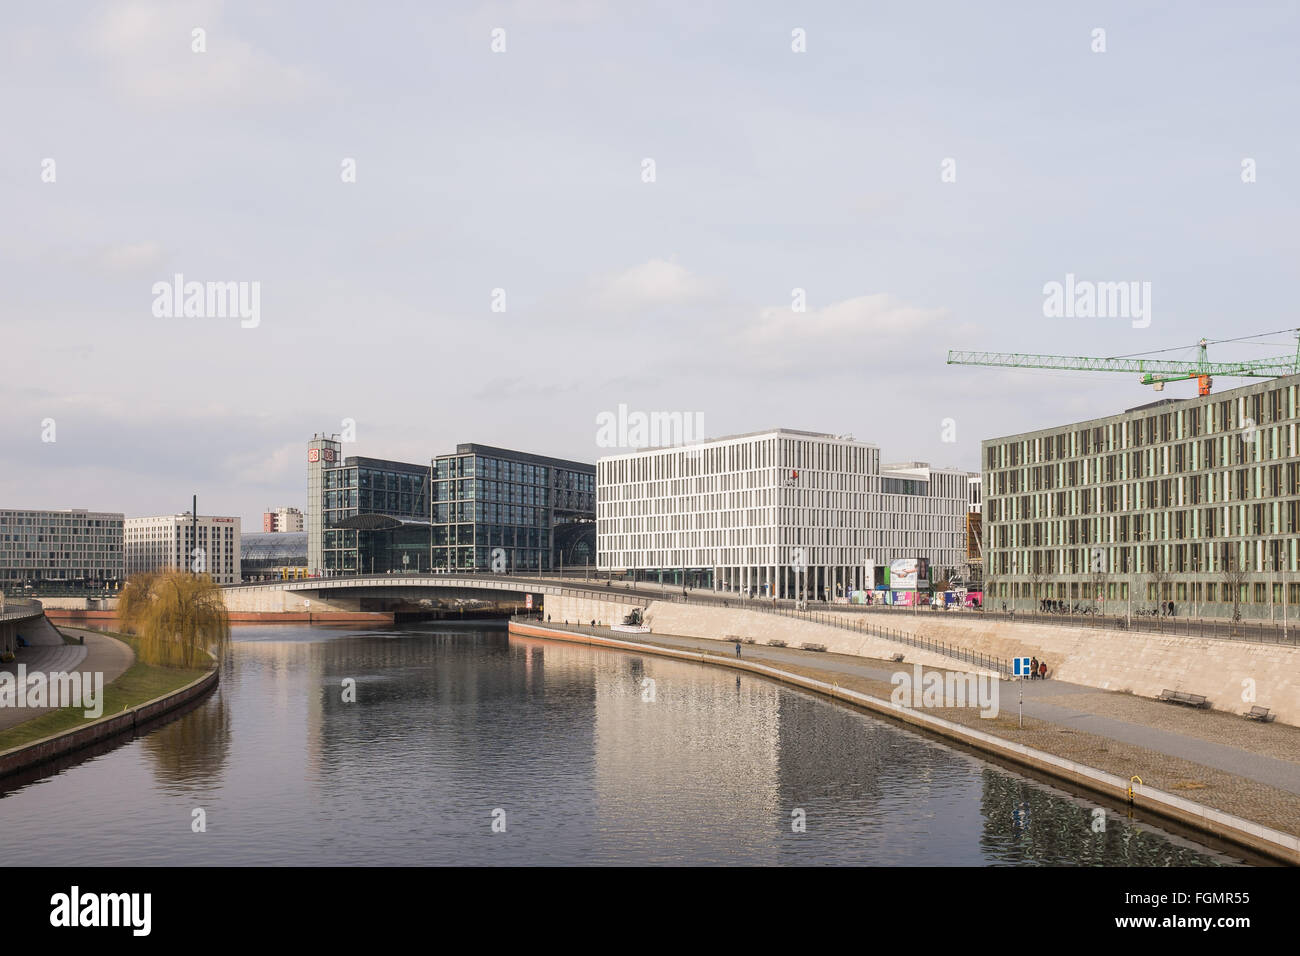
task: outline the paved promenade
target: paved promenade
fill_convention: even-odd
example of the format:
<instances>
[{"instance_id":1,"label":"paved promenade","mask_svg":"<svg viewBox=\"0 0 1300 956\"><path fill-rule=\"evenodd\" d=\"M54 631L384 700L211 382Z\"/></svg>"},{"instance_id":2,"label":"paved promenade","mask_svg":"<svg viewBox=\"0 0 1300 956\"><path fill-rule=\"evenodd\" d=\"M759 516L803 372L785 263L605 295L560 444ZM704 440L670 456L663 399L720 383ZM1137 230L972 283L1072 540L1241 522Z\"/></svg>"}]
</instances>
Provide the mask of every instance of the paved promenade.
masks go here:
<instances>
[{"instance_id":1,"label":"paved promenade","mask_svg":"<svg viewBox=\"0 0 1300 956\"><path fill-rule=\"evenodd\" d=\"M15 662L0 666L0 670L16 675L18 663L25 664L28 675L37 672L52 673L80 671L85 682L87 674L102 673L105 687L128 669L134 661L134 654L126 644L102 634L91 631L74 631L69 628L68 633L73 636L85 635L85 645L51 644L46 643L18 649ZM5 730L55 709L48 707L0 707L0 730Z\"/></svg>"},{"instance_id":2,"label":"paved promenade","mask_svg":"<svg viewBox=\"0 0 1300 956\"><path fill-rule=\"evenodd\" d=\"M927 708L927 713L1123 777L1139 775L1145 784L1289 833L1300 833L1300 728L1275 723L1259 724L1226 712L1195 710L1132 695L1054 680L999 682L999 716L981 719L977 708ZM891 674L912 671L912 664L761 645L742 645L742 657L888 700L893 689ZM583 627L608 637L735 658L734 643L664 634L630 634ZM1019 705L1023 690L1024 726L1019 725Z\"/></svg>"}]
</instances>

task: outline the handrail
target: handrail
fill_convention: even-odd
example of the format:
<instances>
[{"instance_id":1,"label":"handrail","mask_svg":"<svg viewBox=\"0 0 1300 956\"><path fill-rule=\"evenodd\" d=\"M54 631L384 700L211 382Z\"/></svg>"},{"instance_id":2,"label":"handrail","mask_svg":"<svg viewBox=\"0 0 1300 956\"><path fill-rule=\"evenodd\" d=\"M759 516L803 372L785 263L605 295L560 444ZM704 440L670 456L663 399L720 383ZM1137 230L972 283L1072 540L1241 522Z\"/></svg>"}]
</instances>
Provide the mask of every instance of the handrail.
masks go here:
<instances>
[{"instance_id":1,"label":"handrail","mask_svg":"<svg viewBox=\"0 0 1300 956\"><path fill-rule=\"evenodd\" d=\"M693 589L684 596L679 588L667 588L657 582L607 582L604 586L594 583L581 586L570 583L567 578L540 578L523 575L501 575L486 573L423 572L386 575L332 575L327 577L261 582L223 587L267 587L307 589L325 582L347 583L369 578L396 586L417 577L451 581L464 580L490 581L499 587L511 584L535 585L552 593L597 595L609 598L619 594L624 602L647 606L648 602L661 601L782 612L792 608L793 600L773 603L772 599ZM1258 621L1227 621L1135 615L1129 621L1126 614L1061 614L1032 611L997 612L987 608L978 610L957 610L958 615L978 614L981 619L1071 627L1128 630L1255 643L1300 646L1300 621L1286 627ZM947 610L878 605L831 604L814 603L836 613L855 615L911 614L916 615L949 615Z\"/></svg>"},{"instance_id":2,"label":"handrail","mask_svg":"<svg viewBox=\"0 0 1300 956\"><path fill-rule=\"evenodd\" d=\"M956 659L992 671L1003 677L1012 676L1007 661L974 652L952 645L911 636L901 632L891 634L880 634L876 629L869 627L864 629L861 621L855 626L829 620L821 622L833 626L841 626L848 630L866 633L874 633L886 640L896 641ZM610 630L609 625L602 624L594 627L581 622L557 621L553 619L541 620L537 615L513 615L510 619L578 629L584 632L600 635ZM649 636L655 636L653 630Z\"/></svg>"}]
</instances>

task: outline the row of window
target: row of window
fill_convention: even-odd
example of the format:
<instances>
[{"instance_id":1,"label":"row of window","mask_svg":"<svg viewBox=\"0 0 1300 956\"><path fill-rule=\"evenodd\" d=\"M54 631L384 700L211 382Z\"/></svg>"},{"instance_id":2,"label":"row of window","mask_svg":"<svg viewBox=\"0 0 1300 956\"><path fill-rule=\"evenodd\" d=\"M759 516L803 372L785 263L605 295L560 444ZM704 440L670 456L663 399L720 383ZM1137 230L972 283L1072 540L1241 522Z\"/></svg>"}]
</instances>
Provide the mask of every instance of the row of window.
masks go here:
<instances>
[{"instance_id":1,"label":"row of window","mask_svg":"<svg viewBox=\"0 0 1300 956\"><path fill-rule=\"evenodd\" d=\"M1192 400L1173 410L1165 410L1104 425L1063 430L1053 434L1007 442L990 442L985 447L985 462L987 470L1090 455L1240 430L1250 434L1262 426L1297 417L1297 385L1288 384L1265 388L1255 387L1254 393L1219 399Z\"/></svg>"},{"instance_id":2,"label":"row of window","mask_svg":"<svg viewBox=\"0 0 1300 956\"><path fill-rule=\"evenodd\" d=\"M1176 582L1149 582L1135 583L1132 592L1135 601L1190 601L1200 604L1230 603L1281 604L1285 593L1287 604L1300 604L1300 583L1288 583L1284 586L1281 582L1229 583L1214 581L1180 581ZM1037 584L1003 581L992 583L988 596L1022 598L1034 600L1087 600L1127 601L1130 594L1129 582L1108 582L1100 589L1088 582L1044 582Z\"/></svg>"},{"instance_id":3,"label":"row of window","mask_svg":"<svg viewBox=\"0 0 1300 956\"><path fill-rule=\"evenodd\" d=\"M1295 539L1242 539L1238 541L1188 544L1134 545L1123 546L1103 545L1087 547L1037 549L1019 547L990 553L987 558L988 573L1022 577L1031 575L1057 573L1094 575L1100 577L1115 574L1288 571L1300 569L1297 563L1297 544Z\"/></svg>"}]
</instances>

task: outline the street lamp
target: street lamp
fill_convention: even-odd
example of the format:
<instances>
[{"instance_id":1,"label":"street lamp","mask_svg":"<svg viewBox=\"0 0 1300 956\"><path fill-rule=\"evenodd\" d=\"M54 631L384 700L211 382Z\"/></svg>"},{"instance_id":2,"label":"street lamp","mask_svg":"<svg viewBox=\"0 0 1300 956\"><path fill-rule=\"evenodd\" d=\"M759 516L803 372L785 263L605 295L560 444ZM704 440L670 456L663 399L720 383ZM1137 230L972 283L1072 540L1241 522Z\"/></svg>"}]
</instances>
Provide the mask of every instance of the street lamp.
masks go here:
<instances>
[{"instance_id":1,"label":"street lamp","mask_svg":"<svg viewBox=\"0 0 1300 956\"><path fill-rule=\"evenodd\" d=\"M1132 594L1134 587L1134 576L1136 560L1140 552L1141 533L1140 529L1134 529L1134 542L1135 544L1132 555L1133 560L1128 561L1128 591L1127 628L1131 630L1132 604Z\"/></svg>"},{"instance_id":2,"label":"street lamp","mask_svg":"<svg viewBox=\"0 0 1300 956\"><path fill-rule=\"evenodd\" d=\"M1267 556L1269 579L1270 623L1275 623L1274 573L1276 570L1274 556L1271 546Z\"/></svg>"},{"instance_id":3,"label":"street lamp","mask_svg":"<svg viewBox=\"0 0 1300 956\"><path fill-rule=\"evenodd\" d=\"M1287 545L1287 552L1283 556L1283 566L1281 570L1283 605L1283 633L1284 641L1288 640L1288 618L1287 609L1288 605L1287 582L1287 573L1290 564L1289 545Z\"/></svg>"},{"instance_id":4,"label":"street lamp","mask_svg":"<svg viewBox=\"0 0 1300 956\"><path fill-rule=\"evenodd\" d=\"M1194 578L1192 585L1193 618L1197 618L1198 602L1198 581L1195 579L1199 577L1199 553L1194 553L1192 557L1193 574Z\"/></svg>"}]
</instances>

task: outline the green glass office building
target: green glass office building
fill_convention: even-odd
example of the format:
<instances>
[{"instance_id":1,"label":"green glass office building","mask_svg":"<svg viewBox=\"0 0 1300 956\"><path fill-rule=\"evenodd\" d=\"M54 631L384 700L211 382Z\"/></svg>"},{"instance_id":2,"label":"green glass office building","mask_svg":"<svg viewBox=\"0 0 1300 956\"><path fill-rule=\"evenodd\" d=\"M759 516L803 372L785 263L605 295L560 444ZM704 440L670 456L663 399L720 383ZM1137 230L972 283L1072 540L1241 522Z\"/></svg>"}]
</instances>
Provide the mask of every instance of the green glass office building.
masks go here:
<instances>
[{"instance_id":1,"label":"green glass office building","mask_svg":"<svg viewBox=\"0 0 1300 956\"><path fill-rule=\"evenodd\" d=\"M308 444L308 496L305 522L308 572L323 575L367 573L475 571L534 572L595 564L595 465L475 444L458 444L456 451L421 464L362 457L342 458L338 439L317 435Z\"/></svg>"},{"instance_id":2,"label":"green glass office building","mask_svg":"<svg viewBox=\"0 0 1300 956\"><path fill-rule=\"evenodd\" d=\"M1296 617L1300 586L1300 376L1288 376L1203 397L1162 401L1108 417L988 440L982 442L984 547L987 606L1037 609L1043 600L1085 605L1101 613L1123 615L1132 609L1199 616L1281 620Z\"/></svg>"},{"instance_id":3,"label":"green glass office building","mask_svg":"<svg viewBox=\"0 0 1300 956\"><path fill-rule=\"evenodd\" d=\"M460 571L501 569L518 573L558 570L564 567L595 566L595 466L471 443L458 445L455 453L436 457L432 463L433 567L437 569Z\"/></svg>"}]
</instances>

